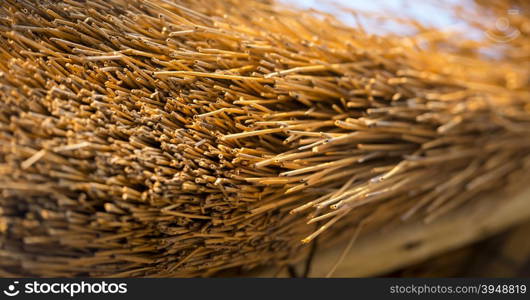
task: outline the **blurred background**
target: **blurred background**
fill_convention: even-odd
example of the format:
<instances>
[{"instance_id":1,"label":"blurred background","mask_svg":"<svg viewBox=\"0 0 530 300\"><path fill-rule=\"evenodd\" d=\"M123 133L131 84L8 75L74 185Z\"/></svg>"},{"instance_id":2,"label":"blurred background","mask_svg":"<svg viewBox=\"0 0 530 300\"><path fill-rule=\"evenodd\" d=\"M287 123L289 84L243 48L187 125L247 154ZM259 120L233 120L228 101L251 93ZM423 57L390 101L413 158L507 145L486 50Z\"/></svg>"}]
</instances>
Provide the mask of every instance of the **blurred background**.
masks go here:
<instances>
[{"instance_id":1,"label":"blurred background","mask_svg":"<svg viewBox=\"0 0 530 300\"><path fill-rule=\"evenodd\" d=\"M279 0L287 5L298 8L322 11L336 16L346 24L354 26L362 26L366 32L376 34L397 34L401 36L418 34L419 29L427 31L431 29L441 30L451 36L451 39L465 40L472 43L488 41L493 43L486 49L481 49L480 53L492 58L500 58L505 50L503 44L512 41L521 35L519 23L513 23L518 17L530 13L524 9L528 7L527 0L509 0L503 1L481 0L446 0L442 1L432 0L337 0ZM522 32L527 33L530 29L526 27Z\"/></svg>"},{"instance_id":2,"label":"blurred background","mask_svg":"<svg viewBox=\"0 0 530 300\"><path fill-rule=\"evenodd\" d=\"M373 0L369 1L361 0L283 0L285 3L302 8L315 9L331 13L340 15L346 23L352 21L342 8L349 8L358 11L377 14L384 14L389 11L391 15L405 17L412 17L415 19L437 27L448 27L458 25L458 18L449 10L443 10L442 7L449 5L472 5L471 1L461 1L449 0L443 1L443 6L441 1L387 0Z\"/></svg>"}]
</instances>

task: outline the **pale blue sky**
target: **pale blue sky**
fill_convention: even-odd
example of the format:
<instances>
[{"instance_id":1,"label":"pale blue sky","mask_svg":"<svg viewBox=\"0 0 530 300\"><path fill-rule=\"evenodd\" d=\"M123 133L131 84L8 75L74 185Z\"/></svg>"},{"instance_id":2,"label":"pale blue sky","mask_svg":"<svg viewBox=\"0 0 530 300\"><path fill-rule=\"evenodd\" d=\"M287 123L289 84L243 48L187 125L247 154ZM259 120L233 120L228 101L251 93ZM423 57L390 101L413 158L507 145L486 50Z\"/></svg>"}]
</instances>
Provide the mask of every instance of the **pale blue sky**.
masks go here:
<instances>
[{"instance_id":1,"label":"pale blue sky","mask_svg":"<svg viewBox=\"0 0 530 300\"><path fill-rule=\"evenodd\" d=\"M407 17L411 17L426 24L441 28L448 28L462 26L462 22L455 18L450 10L439 8L436 4L436 0L432 1L418 0L282 0L282 2L292 5L304 8L313 8L328 12L333 13L347 23L353 22L353 20L348 14L344 14L341 10L336 8L333 3L343 6L370 12L377 12L381 13L385 10L391 11L393 15ZM454 0L444 0L444 4L458 3L463 4L466 0L462 1ZM391 28L374 28L384 31L397 31L393 27Z\"/></svg>"},{"instance_id":2,"label":"pale blue sky","mask_svg":"<svg viewBox=\"0 0 530 300\"><path fill-rule=\"evenodd\" d=\"M356 26L355 20L351 15L338 7L346 7L367 12L375 12L381 15L404 17L411 17L425 25L433 26L446 31L462 34L465 38L481 40L486 37L486 32L471 27L467 23L455 16L453 11L450 7L453 5L459 5L465 7L473 14L475 4L471 0L277 0L292 6L303 8L312 8L333 14L347 24ZM410 28L398 25L392 22L383 23L361 18L361 23L367 31L374 34L391 32L392 33L404 34L411 33ZM481 51L488 56L495 57L497 52L496 47ZM491 16L491 29L495 28L496 16ZM481 15L481 18L487 18L487 16ZM502 47L501 43L498 47Z\"/></svg>"}]
</instances>

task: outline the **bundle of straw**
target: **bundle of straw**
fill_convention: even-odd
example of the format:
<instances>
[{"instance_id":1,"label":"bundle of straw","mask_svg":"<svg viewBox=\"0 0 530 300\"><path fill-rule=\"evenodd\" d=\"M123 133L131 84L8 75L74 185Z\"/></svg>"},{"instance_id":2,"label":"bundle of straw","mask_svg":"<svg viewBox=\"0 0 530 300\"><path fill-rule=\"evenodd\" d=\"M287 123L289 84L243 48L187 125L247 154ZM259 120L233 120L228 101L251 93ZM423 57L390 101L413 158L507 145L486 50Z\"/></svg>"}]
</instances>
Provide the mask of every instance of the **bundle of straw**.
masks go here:
<instances>
[{"instance_id":1,"label":"bundle of straw","mask_svg":"<svg viewBox=\"0 0 530 300\"><path fill-rule=\"evenodd\" d=\"M5 0L0 10L0 276L210 276L223 269L271 264L281 265L304 258L307 244L318 237L331 240L339 233L363 225L363 234L413 217L431 220L483 194L526 181L530 163L530 95L526 65L508 55L496 61L481 57L477 52L442 37L442 32L418 33L418 37L374 36L321 13L290 10L268 1L248 0L169 0L53 1ZM420 38L430 47L419 47Z\"/></svg>"}]
</instances>

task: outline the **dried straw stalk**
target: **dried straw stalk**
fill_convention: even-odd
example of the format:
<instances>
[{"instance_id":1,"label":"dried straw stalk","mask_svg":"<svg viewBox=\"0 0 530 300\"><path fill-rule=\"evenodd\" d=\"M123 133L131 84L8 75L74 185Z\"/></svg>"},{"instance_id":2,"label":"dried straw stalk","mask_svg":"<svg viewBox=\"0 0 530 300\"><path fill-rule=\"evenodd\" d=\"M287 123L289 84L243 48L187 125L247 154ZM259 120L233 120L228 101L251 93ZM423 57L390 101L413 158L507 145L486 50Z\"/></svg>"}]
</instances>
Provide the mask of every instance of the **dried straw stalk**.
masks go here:
<instances>
[{"instance_id":1,"label":"dried straw stalk","mask_svg":"<svg viewBox=\"0 0 530 300\"><path fill-rule=\"evenodd\" d=\"M209 276L226 268L288 263L305 258L306 244L319 237L328 239L363 222L362 235L408 219L421 218L430 221L485 193L526 181L530 162L530 113L527 60L506 55L497 63L477 55L481 47L462 46L436 31L420 32L417 37L374 36L344 25L327 15L289 10L267 1L231 0L214 1L132 0L43 1L5 0L0 10L0 276ZM430 46L425 50L417 46L420 39Z\"/></svg>"}]
</instances>

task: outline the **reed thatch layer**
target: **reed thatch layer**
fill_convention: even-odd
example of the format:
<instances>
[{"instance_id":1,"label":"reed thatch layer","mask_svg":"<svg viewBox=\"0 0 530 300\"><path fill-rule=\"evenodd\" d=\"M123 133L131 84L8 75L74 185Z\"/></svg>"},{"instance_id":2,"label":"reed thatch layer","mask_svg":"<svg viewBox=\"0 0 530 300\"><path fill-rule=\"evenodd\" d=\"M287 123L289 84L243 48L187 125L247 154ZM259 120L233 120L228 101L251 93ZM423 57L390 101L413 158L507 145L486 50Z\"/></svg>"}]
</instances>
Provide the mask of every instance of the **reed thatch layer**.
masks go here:
<instances>
[{"instance_id":1,"label":"reed thatch layer","mask_svg":"<svg viewBox=\"0 0 530 300\"><path fill-rule=\"evenodd\" d=\"M208 276L221 269L274 263L280 265L304 257L302 240L308 243L326 230L325 238L362 223L364 232L416 216L430 220L483 194L526 179L530 163L530 112L527 61L508 56L496 62L481 58L477 53L431 33L429 48L420 49L415 38L379 37L343 25L331 17L288 10L265 1L234 0L208 1L132 0L42 1L6 0L0 10L0 276Z\"/></svg>"}]
</instances>

